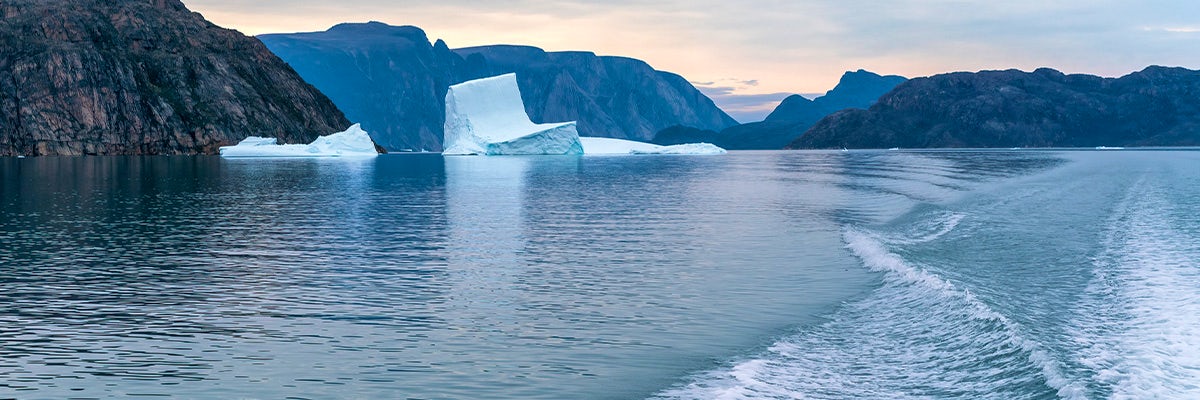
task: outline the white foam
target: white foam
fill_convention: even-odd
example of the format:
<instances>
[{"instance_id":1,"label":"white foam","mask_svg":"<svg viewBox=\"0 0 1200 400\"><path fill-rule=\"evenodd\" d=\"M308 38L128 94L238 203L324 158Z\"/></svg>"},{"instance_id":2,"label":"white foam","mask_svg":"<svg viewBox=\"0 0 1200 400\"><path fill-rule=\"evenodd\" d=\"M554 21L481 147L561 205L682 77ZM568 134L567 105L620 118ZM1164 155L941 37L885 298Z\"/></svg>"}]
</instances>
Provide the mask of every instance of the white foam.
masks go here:
<instances>
[{"instance_id":1,"label":"white foam","mask_svg":"<svg viewBox=\"0 0 1200 400\"><path fill-rule=\"evenodd\" d=\"M1078 309L1074 330L1076 341L1082 347L1079 362L1095 372L1096 384L1111 387L1112 399L1168 398L1200 398L1200 260L1200 238L1174 229L1170 217L1175 211L1158 186L1151 182L1143 180L1130 187L1110 221L1105 241L1105 251L1094 259L1094 276Z\"/></svg>"},{"instance_id":2,"label":"white foam","mask_svg":"<svg viewBox=\"0 0 1200 400\"><path fill-rule=\"evenodd\" d=\"M687 399L711 399L882 398L895 399L942 398L1009 398L1053 395L1070 399L1087 398L1081 386L1064 376L1060 362L1049 354L1038 342L1028 339L1019 325L990 307L966 289L906 260L889 250L882 239L860 230L848 228L843 235L848 249L862 261L864 267L882 273L882 285L865 299L849 303L830 317L830 321L778 341L763 353L724 369L701 374L687 385L659 394L660 398Z\"/></svg>"},{"instance_id":3,"label":"white foam","mask_svg":"<svg viewBox=\"0 0 1200 400\"><path fill-rule=\"evenodd\" d=\"M888 244L902 244L906 245L927 243L940 239L954 230L966 216L965 214L950 212L945 212L917 224L912 227L915 232L909 237L902 237L886 238Z\"/></svg>"},{"instance_id":4,"label":"white foam","mask_svg":"<svg viewBox=\"0 0 1200 400\"><path fill-rule=\"evenodd\" d=\"M861 259L866 267L872 271L888 273L891 278L900 280L904 283L922 285L931 289L935 289L938 295L946 296L958 291L952 284L922 270L913 267L908 264L899 256L888 251L884 245L874 237L855 229L848 229L842 234L849 250ZM987 318L997 317L1004 318L999 315L986 315Z\"/></svg>"},{"instance_id":5,"label":"white foam","mask_svg":"<svg viewBox=\"0 0 1200 400\"><path fill-rule=\"evenodd\" d=\"M904 282L920 285L934 290L934 294L947 298L957 298L964 301L971 309L971 316L978 319L997 321L1001 324L1008 335L1007 339L1029 353L1028 360L1040 368L1048 385L1057 389L1060 397L1071 399L1081 399L1086 398L1084 386L1072 381L1063 373L1060 363L1047 353L1042 345L1025 337L1021 328L1009 318L993 310L965 289L960 290L953 284L927 271L914 267L895 254L888 251L881 241L854 229L847 229L844 234L848 246L871 270L888 273ZM956 226L961 217L950 217Z\"/></svg>"}]
</instances>

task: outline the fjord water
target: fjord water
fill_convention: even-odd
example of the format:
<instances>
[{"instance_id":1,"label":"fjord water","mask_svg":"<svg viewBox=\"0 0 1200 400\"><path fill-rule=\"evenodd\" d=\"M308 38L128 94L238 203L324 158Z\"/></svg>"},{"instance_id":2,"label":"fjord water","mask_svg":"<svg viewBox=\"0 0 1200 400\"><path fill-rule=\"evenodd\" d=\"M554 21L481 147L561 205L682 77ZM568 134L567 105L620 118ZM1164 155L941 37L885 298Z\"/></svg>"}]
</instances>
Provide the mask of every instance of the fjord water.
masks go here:
<instances>
[{"instance_id":1,"label":"fjord water","mask_svg":"<svg viewBox=\"0 0 1200 400\"><path fill-rule=\"evenodd\" d=\"M0 398L124 398L141 395L187 398L983 398L1193 398L1200 386L1200 153L1184 151L1045 152L1037 151L890 152L748 152L716 157L498 157L383 156L373 160L224 160L213 157L0 159Z\"/></svg>"}]
</instances>

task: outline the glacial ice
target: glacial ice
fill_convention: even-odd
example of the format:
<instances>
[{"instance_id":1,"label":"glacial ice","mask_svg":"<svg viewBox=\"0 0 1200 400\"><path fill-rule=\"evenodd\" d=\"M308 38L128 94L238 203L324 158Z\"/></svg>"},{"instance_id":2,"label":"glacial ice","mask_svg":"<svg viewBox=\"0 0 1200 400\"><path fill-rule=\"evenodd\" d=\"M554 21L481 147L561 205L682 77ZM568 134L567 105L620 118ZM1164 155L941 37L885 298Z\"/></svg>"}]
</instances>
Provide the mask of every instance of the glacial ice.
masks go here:
<instances>
[{"instance_id":1,"label":"glacial ice","mask_svg":"<svg viewBox=\"0 0 1200 400\"><path fill-rule=\"evenodd\" d=\"M231 158L274 157L368 157L378 155L375 145L367 133L361 129L360 124L355 124L345 131L325 136L321 136L311 144L277 144L277 138L248 137L234 146L223 146L219 150L221 156Z\"/></svg>"},{"instance_id":2,"label":"glacial ice","mask_svg":"<svg viewBox=\"0 0 1200 400\"><path fill-rule=\"evenodd\" d=\"M554 155L577 154L601 155L656 154L725 154L725 150L712 144L701 143L666 146L613 138L579 137L575 122L536 124L531 121L525 111L515 74L506 74L499 76L470 81L450 87L446 97L446 117L444 139L444 155Z\"/></svg>"},{"instance_id":3,"label":"glacial ice","mask_svg":"<svg viewBox=\"0 0 1200 400\"><path fill-rule=\"evenodd\" d=\"M445 99L446 113L443 155L547 155L582 154L583 150L575 122L536 124L529 120L524 108L515 74L507 74L465 82L450 87Z\"/></svg>"},{"instance_id":4,"label":"glacial ice","mask_svg":"<svg viewBox=\"0 0 1200 400\"><path fill-rule=\"evenodd\" d=\"M593 155L604 155L633 154L634 150L641 151L653 151L661 147L653 144L613 138L582 137L581 141L584 150L584 154Z\"/></svg>"},{"instance_id":5,"label":"glacial ice","mask_svg":"<svg viewBox=\"0 0 1200 400\"><path fill-rule=\"evenodd\" d=\"M620 139L608 138L582 137L581 141L585 155L615 155L648 154L705 155L725 154L726 150L708 143L698 143L663 146L647 143Z\"/></svg>"}]
</instances>

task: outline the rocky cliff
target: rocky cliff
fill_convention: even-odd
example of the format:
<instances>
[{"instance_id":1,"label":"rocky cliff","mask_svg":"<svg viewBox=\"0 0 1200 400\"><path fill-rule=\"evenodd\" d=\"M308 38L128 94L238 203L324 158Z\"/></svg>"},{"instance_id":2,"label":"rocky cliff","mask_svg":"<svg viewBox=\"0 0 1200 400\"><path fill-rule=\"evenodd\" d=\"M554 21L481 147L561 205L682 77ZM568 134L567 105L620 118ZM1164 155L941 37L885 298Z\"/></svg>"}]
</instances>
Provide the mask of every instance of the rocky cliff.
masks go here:
<instances>
[{"instance_id":1,"label":"rocky cliff","mask_svg":"<svg viewBox=\"0 0 1200 400\"><path fill-rule=\"evenodd\" d=\"M660 132L653 141L660 144L673 144L691 142L711 142L728 149L781 149L798 138L814 124L829 114L848 108L865 108L871 106L878 98L905 81L903 76L883 76L862 70L844 73L837 86L822 96L812 100L796 95L789 96L763 121L734 126L718 132L707 131L688 127L676 127Z\"/></svg>"},{"instance_id":2,"label":"rocky cliff","mask_svg":"<svg viewBox=\"0 0 1200 400\"><path fill-rule=\"evenodd\" d=\"M339 110L257 40L213 25L175 0L5 0L0 1L0 138L0 155L164 154L215 154L219 146L232 144L249 135L276 137L287 143L310 142L319 135L341 131L350 125Z\"/></svg>"},{"instance_id":3,"label":"rocky cliff","mask_svg":"<svg viewBox=\"0 0 1200 400\"><path fill-rule=\"evenodd\" d=\"M442 40L431 44L423 30L409 26L397 27L376 22L360 24L342 24L323 32L262 35L260 39L315 86L324 92L355 121L360 121L382 146L395 151L440 151L444 116L444 97L448 86L469 80L516 72L527 112L536 123L577 121L580 135L649 140L660 129L679 124L720 129L736 123L684 79L676 75L655 70L642 61L617 57L602 57L586 52L547 52L527 46L490 46L451 50Z\"/></svg>"},{"instance_id":4,"label":"rocky cliff","mask_svg":"<svg viewBox=\"0 0 1200 400\"><path fill-rule=\"evenodd\" d=\"M364 24L341 24L322 32L261 35L260 39L274 52L296 69L298 73L332 99L352 120L362 123L364 129L371 133L377 143L391 151L441 151L444 100L448 87L462 80L467 71L463 59L452 52L440 41L435 45L431 44L424 31L415 27L399 27L373 22Z\"/></svg>"},{"instance_id":5,"label":"rocky cliff","mask_svg":"<svg viewBox=\"0 0 1200 400\"><path fill-rule=\"evenodd\" d=\"M489 75L516 72L518 77L526 107L532 119L538 122L578 121L581 136L607 137L649 141L657 132L675 125L717 130L738 124L685 79L675 74L655 70L643 61L622 57L598 56L589 52L546 52L534 47L520 46L487 46L454 50Z\"/></svg>"},{"instance_id":6,"label":"rocky cliff","mask_svg":"<svg viewBox=\"0 0 1200 400\"><path fill-rule=\"evenodd\" d=\"M1067 75L1051 69L1039 69L1031 73L1014 70L947 74L912 80L899 86L867 110L848 110L833 114L821 121L790 146L796 148L883 148L1002 147L1189 146L1200 145L1200 72L1181 68L1150 67L1120 78L1104 78L1087 75Z\"/></svg>"}]
</instances>

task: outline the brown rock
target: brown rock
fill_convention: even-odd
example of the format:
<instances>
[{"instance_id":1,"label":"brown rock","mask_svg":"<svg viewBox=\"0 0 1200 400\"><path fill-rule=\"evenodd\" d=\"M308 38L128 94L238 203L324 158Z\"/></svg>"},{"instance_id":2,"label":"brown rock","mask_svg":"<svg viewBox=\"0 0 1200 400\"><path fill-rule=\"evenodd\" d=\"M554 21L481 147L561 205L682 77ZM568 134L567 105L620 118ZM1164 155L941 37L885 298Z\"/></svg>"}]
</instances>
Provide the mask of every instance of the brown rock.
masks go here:
<instances>
[{"instance_id":1,"label":"brown rock","mask_svg":"<svg viewBox=\"0 0 1200 400\"><path fill-rule=\"evenodd\" d=\"M217 26L185 8L179 0L0 0L0 77L0 156L23 155L143 154L215 154L220 146L233 144L248 136L276 137L283 143L308 143L320 135L342 131L351 124L335 106L256 39Z\"/></svg>"}]
</instances>

